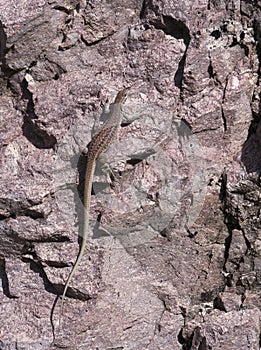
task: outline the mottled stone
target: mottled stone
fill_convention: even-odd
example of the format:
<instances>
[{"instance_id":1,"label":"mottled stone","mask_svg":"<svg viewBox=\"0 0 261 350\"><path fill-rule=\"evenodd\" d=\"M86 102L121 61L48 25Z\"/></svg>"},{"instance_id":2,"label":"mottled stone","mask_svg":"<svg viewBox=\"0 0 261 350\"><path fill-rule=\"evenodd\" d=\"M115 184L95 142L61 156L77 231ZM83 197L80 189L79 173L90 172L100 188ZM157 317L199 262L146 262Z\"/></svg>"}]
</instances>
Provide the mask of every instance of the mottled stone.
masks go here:
<instances>
[{"instance_id":1,"label":"mottled stone","mask_svg":"<svg viewBox=\"0 0 261 350\"><path fill-rule=\"evenodd\" d=\"M0 0L0 58L1 62L0 145L0 276L2 280L0 298L0 349L104 349L195 350L212 349L259 350L261 261L260 192L261 149L260 144L260 81L261 10L259 2L249 1L200 0L98 1L6 1ZM112 144L98 162L93 187L89 238L86 251L65 300L62 332L58 334L57 323L61 291L78 252L83 218L82 193L86 160L82 153L106 115L103 111L106 100L112 101L121 87L132 86L124 111L126 117L132 117L132 122L125 119L117 141Z\"/></svg>"}]
</instances>

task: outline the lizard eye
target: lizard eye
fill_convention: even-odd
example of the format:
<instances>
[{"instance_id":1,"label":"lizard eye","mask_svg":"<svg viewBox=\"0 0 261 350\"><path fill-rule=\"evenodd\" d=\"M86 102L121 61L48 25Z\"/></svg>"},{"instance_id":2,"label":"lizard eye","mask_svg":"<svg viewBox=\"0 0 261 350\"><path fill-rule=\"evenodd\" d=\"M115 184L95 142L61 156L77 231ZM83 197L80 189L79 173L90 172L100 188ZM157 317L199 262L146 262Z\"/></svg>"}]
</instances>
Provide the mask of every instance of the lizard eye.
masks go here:
<instances>
[{"instance_id":1,"label":"lizard eye","mask_svg":"<svg viewBox=\"0 0 261 350\"><path fill-rule=\"evenodd\" d=\"M123 95L123 99L126 100L128 93L126 91Z\"/></svg>"}]
</instances>

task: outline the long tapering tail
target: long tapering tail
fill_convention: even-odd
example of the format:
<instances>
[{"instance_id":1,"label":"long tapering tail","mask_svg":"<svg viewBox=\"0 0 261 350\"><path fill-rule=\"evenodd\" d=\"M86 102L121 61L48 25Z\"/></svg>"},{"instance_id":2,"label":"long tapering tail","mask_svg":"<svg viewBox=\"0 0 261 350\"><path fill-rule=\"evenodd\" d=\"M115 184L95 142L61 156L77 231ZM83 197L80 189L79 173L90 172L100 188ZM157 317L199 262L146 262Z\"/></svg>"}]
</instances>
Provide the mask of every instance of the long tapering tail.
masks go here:
<instances>
[{"instance_id":1,"label":"long tapering tail","mask_svg":"<svg viewBox=\"0 0 261 350\"><path fill-rule=\"evenodd\" d=\"M80 263L84 253L88 236L89 224L90 207L91 193L93 177L95 169L96 162L95 158L91 159L88 158L87 166L85 175L84 198L84 217L83 230L81 247L79 253L72 269L67 279L63 292L61 299L61 302L59 314L59 319L58 328L60 332L63 312L63 307L65 299L66 294L71 281Z\"/></svg>"}]
</instances>

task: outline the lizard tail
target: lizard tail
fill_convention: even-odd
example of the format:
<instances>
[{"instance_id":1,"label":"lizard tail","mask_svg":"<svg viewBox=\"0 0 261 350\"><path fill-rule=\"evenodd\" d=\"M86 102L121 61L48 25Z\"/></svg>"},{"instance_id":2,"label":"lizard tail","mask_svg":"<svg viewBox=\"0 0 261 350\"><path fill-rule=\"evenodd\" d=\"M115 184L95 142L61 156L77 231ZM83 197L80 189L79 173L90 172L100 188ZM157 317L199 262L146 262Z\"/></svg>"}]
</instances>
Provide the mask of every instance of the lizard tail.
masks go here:
<instances>
[{"instance_id":1,"label":"lizard tail","mask_svg":"<svg viewBox=\"0 0 261 350\"><path fill-rule=\"evenodd\" d=\"M90 204L91 196L92 182L95 169L96 159L88 159L86 171L85 175L84 198L84 216L83 231L81 247L79 253L72 269L67 279L63 292L61 299L60 309L59 314L58 330L60 333L63 311L63 307L65 299L66 294L71 281L79 265L84 253L88 236L89 222Z\"/></svg>"}]
</instances>

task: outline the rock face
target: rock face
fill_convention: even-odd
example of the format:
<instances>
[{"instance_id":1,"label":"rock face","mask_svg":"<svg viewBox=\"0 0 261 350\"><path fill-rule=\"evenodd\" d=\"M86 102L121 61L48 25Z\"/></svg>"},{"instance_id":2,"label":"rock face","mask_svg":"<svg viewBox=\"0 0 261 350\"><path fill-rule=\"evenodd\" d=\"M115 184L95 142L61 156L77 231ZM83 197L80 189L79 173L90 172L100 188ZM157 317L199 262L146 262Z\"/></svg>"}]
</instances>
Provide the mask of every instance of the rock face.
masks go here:
<instances>
[{"instance_id":1,"label":"rock face","mask_svg":"<svg viewBox=\"0 0 261 350\"><path fill-rule=\"evenodd\" d=\"M261 127L260 106L261 8L257 1L229 1L221 0L195 1L135 0L97 1L6 1L0 0L1 124L0 239L0 276L2 280L0 298L0 346L1 350L22 349L67 349L198 350L258 350L260 338L261 229L260 220ZM60 294L79 250L82 222L82 197L86 158L82 153L100 123L106 119L105 100L112 102L118 91L129 84L132 88L123 113L125 118L118 139L110 145L98 163L93 186L89 240L84 257L72 282L65 302L62 329L59 334L57 327Z\"/></svg>"}]
</instances>

